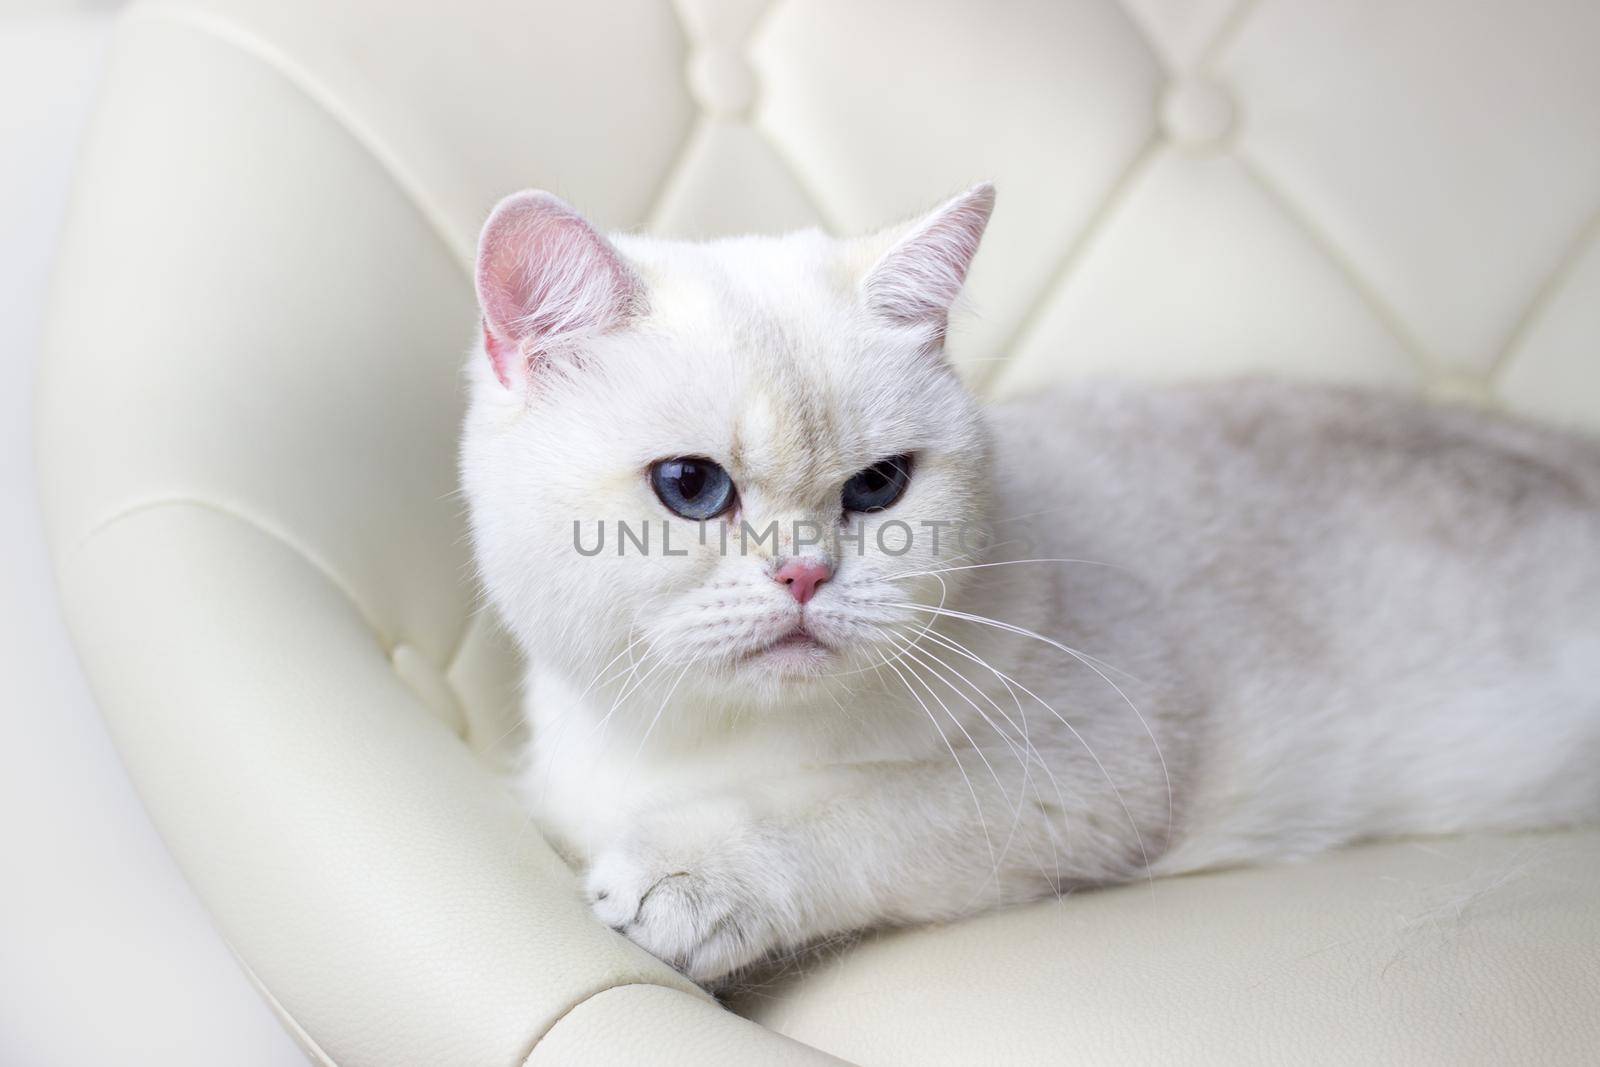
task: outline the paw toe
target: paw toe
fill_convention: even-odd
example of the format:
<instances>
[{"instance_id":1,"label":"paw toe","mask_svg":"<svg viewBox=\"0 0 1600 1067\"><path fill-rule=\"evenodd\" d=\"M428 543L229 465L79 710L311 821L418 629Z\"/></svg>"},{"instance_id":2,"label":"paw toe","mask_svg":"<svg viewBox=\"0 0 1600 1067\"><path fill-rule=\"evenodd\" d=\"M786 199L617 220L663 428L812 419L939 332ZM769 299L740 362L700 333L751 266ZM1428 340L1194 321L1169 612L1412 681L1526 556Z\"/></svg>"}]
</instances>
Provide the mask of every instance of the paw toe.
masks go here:
<instances>
[{"instance_id":1,"label":"paw toe","mask_svg":"<svg viewBox=\"0 0 1600 1067\"><path fill-rule=\"evenodd\" d=\"M596 861L585 882L586 894L597 919L609 926L620 931L637 916L644 894L647 890L644 871L622 854L609 854Z\"/></svg>"}]
</instances>

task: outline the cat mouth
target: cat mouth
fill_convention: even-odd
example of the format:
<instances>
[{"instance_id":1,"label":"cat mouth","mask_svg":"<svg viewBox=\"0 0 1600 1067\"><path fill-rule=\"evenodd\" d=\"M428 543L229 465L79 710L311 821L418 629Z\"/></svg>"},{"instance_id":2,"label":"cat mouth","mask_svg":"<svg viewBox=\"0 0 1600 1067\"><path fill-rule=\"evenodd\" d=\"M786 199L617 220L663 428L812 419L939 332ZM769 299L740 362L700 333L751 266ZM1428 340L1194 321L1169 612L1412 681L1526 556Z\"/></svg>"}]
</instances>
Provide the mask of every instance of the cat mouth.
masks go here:
<instances>
[{"instance_id":1,"label":"cat mouth","mask_svg":"<svg viewBox=\"0 0 1600 1067\"><path fill-rule=\"evenodd\" d=\"M797 624L779 637L746 653L744 659L749 660L765 659L770 657L783 663L799 666L809 661L821 658L831 653L832 649L815 636L802 622Z\"/></svg>"}]
</instances>

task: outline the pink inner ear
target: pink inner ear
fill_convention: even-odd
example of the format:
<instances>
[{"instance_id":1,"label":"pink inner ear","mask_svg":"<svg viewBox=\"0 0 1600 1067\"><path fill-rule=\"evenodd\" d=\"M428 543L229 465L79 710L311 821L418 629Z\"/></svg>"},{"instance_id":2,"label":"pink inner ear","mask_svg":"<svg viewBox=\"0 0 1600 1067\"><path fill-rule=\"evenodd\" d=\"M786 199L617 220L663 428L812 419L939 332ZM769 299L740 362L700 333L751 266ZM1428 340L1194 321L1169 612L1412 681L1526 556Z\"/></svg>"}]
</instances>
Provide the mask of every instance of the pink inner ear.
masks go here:
<instances>
[{"instance_id":1,"label":"pink inner ear","mask_svg":"<svg viewBox=\"0 0 1600 1067\"><path fill-rule=\"evenodd\" d=\"M937 338L942 339L950 308L959 293L995 204L993 186L986 183L978 186L941 207L890 250L870 272L862 285L869 305L889 319L903 325L924 325L933 327Z\"/></svg>"},{"instance_id":2,"label":"pink inner ear","mask_svg":"<svg viewBox=\"0 0 1600 1067\"><path fill-rule=\"evenodd\" d=\"M570 343L582 336L615 328L637 310L642 298L642 285L607 240L565 203L545 192L524 192L506 199L493 211L480 239L476 285L484 317L485 345L498 378L508 386L526 379L533 365L557 345Z\"/></svg>"},{"instance_id":3,"label":"pink inner ear","mask_svg":"<svg viewBox=\"0 0 1600 1067\"><path fill-rule=\"evenodd\" d=\"M484 323L483 330L484 347L490 359L493 371L501 384L509 388L514 382L509 372L512 360L516 357L517 352L510 342L503 341Z\"/></svg>"}]
</instances>

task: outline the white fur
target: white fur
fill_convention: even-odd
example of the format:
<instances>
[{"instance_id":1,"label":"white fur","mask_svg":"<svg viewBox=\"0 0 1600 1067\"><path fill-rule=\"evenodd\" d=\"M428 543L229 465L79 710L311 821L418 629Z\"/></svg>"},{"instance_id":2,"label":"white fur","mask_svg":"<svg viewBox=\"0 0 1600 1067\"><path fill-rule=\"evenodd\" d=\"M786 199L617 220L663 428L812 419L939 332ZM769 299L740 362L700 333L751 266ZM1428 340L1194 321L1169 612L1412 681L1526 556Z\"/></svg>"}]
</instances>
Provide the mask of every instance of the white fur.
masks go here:
<instances>
[{"instance_id":1,"label":"white fur","mask_svg":"<svg viewBox=\"0 0 1600 1067\"><path fill-rule=\"evenodd\" d=\"M944 919L1090 884L1303 854L1370 836L1569 824L1600 812L1600 449L1549 431L1373 394L1260 383L1158 390L1097 385L983 413L949 370L928 327L954 297L989 209L983 186L903 234L840 243L815 232L692 244L627 237L584 249L615 250L644 296L621 307L602 298L560 322L581 344L541 348L528 380L503 384L476 352L461 466L484 588L527 654L531 739L519 783L550 838L584 866L597 916L698 979L712 981L776 951L865 926ZM826 661L782 664L752 652L790 630L803 610L770 575L792 544L724 554L654 499L645 471L658 458L704 454L728 468L740 489L740 520L838 524L843 481L872 462L910 452L917 460L907 496L867 523L989 520L999 535L980 558L921 535L909 556L846 550L803 614L810 630L838 651ZM670 524L677 555L580 556L573 547L573 520ZM573 270L561 257L529 269Z\"/></svg>"}]
</instances>

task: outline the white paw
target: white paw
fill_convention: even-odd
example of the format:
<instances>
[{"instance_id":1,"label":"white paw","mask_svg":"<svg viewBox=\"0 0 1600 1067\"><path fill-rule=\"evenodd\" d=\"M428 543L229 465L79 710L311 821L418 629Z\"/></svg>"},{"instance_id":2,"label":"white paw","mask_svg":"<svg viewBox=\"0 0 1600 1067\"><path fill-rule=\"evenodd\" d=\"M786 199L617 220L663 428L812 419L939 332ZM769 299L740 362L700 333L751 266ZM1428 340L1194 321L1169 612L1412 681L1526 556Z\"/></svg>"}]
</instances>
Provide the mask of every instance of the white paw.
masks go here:
<instances>
[{"instance_id":1,"label":"white paw","mask_svg":"<svg viewBox=\"0 0 1600 1067\"><path fill-rule=\"evenodd\" d=\"M763 957L781 945L779 916L786 910L788 893L780 871L761 869L761 851L746 834L718 843L707 841L709 826L689 812L675 818L657 819L597 856L586 877L586 889L596 917L698 982L709 983Z\"/></svg>"}]
</instances>

